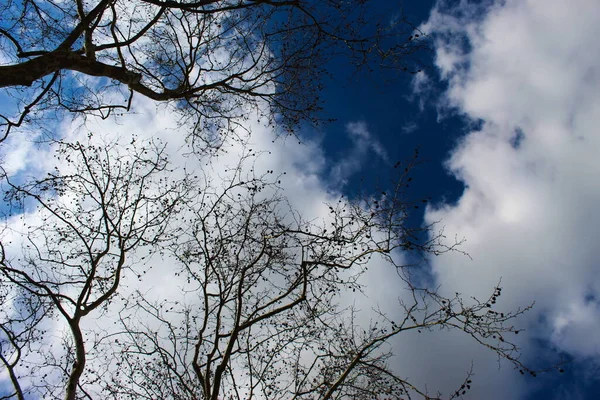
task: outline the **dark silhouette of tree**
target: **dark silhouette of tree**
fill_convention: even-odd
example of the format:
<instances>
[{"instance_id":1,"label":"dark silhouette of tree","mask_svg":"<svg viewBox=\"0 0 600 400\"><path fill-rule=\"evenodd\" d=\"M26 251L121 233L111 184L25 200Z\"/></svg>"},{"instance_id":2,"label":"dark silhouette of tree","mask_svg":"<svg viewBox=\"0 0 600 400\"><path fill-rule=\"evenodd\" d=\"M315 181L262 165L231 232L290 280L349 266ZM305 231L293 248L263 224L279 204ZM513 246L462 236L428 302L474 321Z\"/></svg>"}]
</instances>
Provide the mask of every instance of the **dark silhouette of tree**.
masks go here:
<instances>
[{"instance_id":1,"label":"dark silhouette of tree","mask_svg":"<svg viewBox=\"0 0 600 400\"><path fill-rule=\"evenodd\" d=\"M447 244L442 233L434 234L434 227L408 228L405 221L414 204L407 201L405 191L412 162L400 170L394 189L376 197L340 201L329 206L329 215L316 220L297 213L278 184L285 176L249 168L256 154L248 150L237 165L218 179L208 172L185 173L169 167L161 144L134 142L125 149L116 145L60 144L58 154L68 165L43 177L19 183L8 180L8 198L26 211L20 224L8 223L4 233L0 271L3 306L0 334L0 360L7 371L14 391L5 398L200 399L369 399L442 398L442 394L431 394L391 369L388 342L407 331L459 330L522 371L536 373L519 362L519 349L510 339L518 332L511 322L525 310L496 312L500 286L484 301L442 296L438 291L418 286L411 277L410 268L398 262L399 251L416 251L430 256L453 250L459 243ZM341 300L362 290L360 277L374 264L400 276L405 284L393 316L376 309L368 323L354 307L341 306ZM173 299L144 285L145 271L158 267L165 278L177 277L177 299ZM466 377L447 398L458 398L470 388L472 375L466 370ZM415 240L429 232L429 241ZM62 337L61 346L56 346L56 336Z\"/></svg>"},{"instance_id":2,"label":"dark silhouette of tree","mask_svg":"<svg viewBox=\"0 0 600 400\"><path fill-rule=\"evenodd\" d=\"M84 374L87 360L94 355L94 344L85 338L84 322L91 316L99 319L109 308L126 274L141 275L144 268L138 268L134 253L145 247L156 246L168 236L167 223L176 213L187 190L186 182L169 179L166 173L168 163L163 153L164 147L153 143L137 146L134 140L127 149L119 149L115 144L91 145L62 143L56 155L66 163L65 171L56 170L41 179L36 179L17 185L4 175L9 190L5 193L11 201L20 205L22 224L19 232L10 223L4 235L19 239L21 250L2 248L0 270L3 304L13 306L2 310L0 359L9 373L16 398L24 398L28 394L53 397L59 392L64 392L66 400L78 398L77 393L85 393L86 378ZM52 321L58 321L68 330L62 350L46 348L45 334L57 330ZM28 384L24 386L18 382L27 378Z\"/></svg>"},{"instance_id":3,"label":"dark silhouette of tree","mask_svg":"<svg viewBox=\"0 0 600 400\"><path fill-rule=\"evenodd\" d=\"M239 118L248 118L246 107L251 104L258 113L271 116L284 131L290 131L301 121L314 119L319 108L320 77L326 73L326 63L330 58L345 54L353 64L371 67L375 65L404 66L403 59L423 46L423 42L409 35L415 30L401 17L390 22L390 14L381 20L366 20L368 1L306 0L139 0L5 1L0 7L0 86L16 103L2 114L3 138L15 127L28 122L43 122L44 117L56 118L55 112L90 113L104 117L129 110L135 93L154 100L172 103L181 113L181 119L194 126L193 137L218 147L220 137L232 131L232 125L241 126ZM400 17L401 8L389 8Z\"/></svg>"}]
</instances>

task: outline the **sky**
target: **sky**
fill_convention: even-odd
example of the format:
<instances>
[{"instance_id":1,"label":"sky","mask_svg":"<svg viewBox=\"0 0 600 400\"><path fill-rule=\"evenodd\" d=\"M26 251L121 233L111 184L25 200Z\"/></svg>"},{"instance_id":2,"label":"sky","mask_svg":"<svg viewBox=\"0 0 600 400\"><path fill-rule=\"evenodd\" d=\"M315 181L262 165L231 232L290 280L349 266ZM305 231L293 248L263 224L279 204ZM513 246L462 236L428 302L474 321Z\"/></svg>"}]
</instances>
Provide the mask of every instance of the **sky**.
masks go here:
<instances>
[{"instance_id":1,"label":"sky","mask_svg":"<svg viewBox=\"0 0 600 400\"><path fill-rule=\"evenodd\" d=\"M432 51L423 56L423 73L397 76L392 84L385 84L386 74L355 81L342 63L331 62L334 79L325 82L324 114L338 120L315 130L301 132L301 144L294 140L272 141L272 132L258 124L253 128L252 145L268 152L260 160L260 168L288 172L282 184L293 205L308 216L327 212L324 204L342 193L351 197L359 191L361 178L374 185L397 160L407 160L418 147L423 163L416 169L411 193L415 198L432 197L427 206L414 214L410 222L417 225L439 221L448 237L465 237L463 248L472 258L450 253L429 260L426 277L443 292L486 297L500 280L504 291L498 307L509 310L535 303L535 307L517 322L526 330L518 337L526 360L534 366L550 365L563 358L572 360L563 375L553 371L535 378L522 375L461 335L445 332L403 337L394 342L394 366L415 381L442 391L453 387L473 365L475 381L467 399L595 399L600 391L600 295L599 255L600 215L596 210L600 195L599 175L600 59L596 38L600 36L600 8L595 0L493 0L487 1L433 1L407 2L403 12L431 38ZM176 122L167 110L139 97L132 115L106 121L88 120L86 129L113 135L135 132L168 140L173 155L185 144L176 134ZM14 139L5 147L3 160L12 175L47 169L43 150L26 141ZM376 271L367 276L367 301L384 303L400 283L384 271ZM72 139L84 135L77 122L64 121L59 129ZM216 169L235 162L237 148L211 166ZM175 286L156 271L153 284L164 290Z\"/></svg>"},{"instance_id":2,"label":"sky","mask_svg":"<svg viewBox=\"0 0 600 400\"><path fill-rule=\"evenodd\" d=\"M350 130L342 131L349 115L355 116L380 148L387 150L384 158L372 147L357 173L345 179L345 190L351 193L360 176L372 176L395 159L404 159L418 146L424 162L415 173L414 195L434 197L419 221L440 221L448 234L467 238L463 248L472 257L470 261L458 253L431 259L431 277L449 293L457 292L483 296L500 278L504 289L503 305L510 309L535 302L535 308L519 322L527 328L526 355L535 364L562 357L572 360L565 374L550 373L537 378L524 377L506 367L498 371L493 360L479 361L474 366L481 384L471 398L560 399L593 399L600 390L599 360L600 282L597 247L598 229L598 135L597 120L600 115L600 54L594 39L600 35L600 9L595 1L475 1L406 2L405 14L422 22L419 28L433 39L432 66L426 65L425 72L382 90L368 81L326 93L339 117L337 128L327 132L324 141L325 152L335 167L344 163L344 156L360 145ZM411 357L425 357L423 370L449 378L454 365L446 359L459 359L465 363L482 356L470 348L460 355L453 351L452 339L439 337L441 343L422 345Z\"/></svg>"}]
</instances>

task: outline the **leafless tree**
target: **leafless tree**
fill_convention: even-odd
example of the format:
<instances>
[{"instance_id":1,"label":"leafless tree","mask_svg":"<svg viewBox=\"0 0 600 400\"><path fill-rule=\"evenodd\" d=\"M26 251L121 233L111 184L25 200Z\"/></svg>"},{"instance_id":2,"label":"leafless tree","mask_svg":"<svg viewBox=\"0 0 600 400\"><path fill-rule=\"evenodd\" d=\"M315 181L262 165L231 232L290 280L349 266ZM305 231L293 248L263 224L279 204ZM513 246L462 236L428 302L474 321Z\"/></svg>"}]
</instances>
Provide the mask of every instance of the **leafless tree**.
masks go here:
<instances>
[{"instance_id":1,"label":"leafless tree","mask_svg":"<svg viewBox=\"0 0 600 400\"><path fill-rule=\"evenodd\" d=\"M391 366L390 341L408 331L459 330L524 373L536 374L519 360L519 349L510 338L518 332L512 321L527 309L503 312L495 309L502 288L495 287L486 301L443 296L440 291L419 285L411 272L415 267L397 262L400 251L430 256L454 250L460 242L447 243L434 226L408 228L407 219L413 204L406 200L405 187L411 164L402 167L391 192L330 204L330 215L316 220L297 213L278 183L285 176L244 168L253 156L247 153L227 175L218 179L197 170L193 175L170 169L164 146L159 143L99 144L60 142L57 154L66 166L41 178L2 177L7 199L18 210L7 222L0 247L0 362L12 390L1 398L234 399L354 399L458 398L471 387L470 371L452 394L430 393L397 373ZM216 149L223 138L250 117L249 108L286 131L317 116L322 75L330 58L345 54L355 66L409 68L404 60L424 46L418 34L399 14L378 24L363 20L369 1L309 0L77 0L73 1L9 0L0 5L0 86L3 90L0 143L15 129L34 122L40 126L67 114L108 116L129 111L135 94L166 103L181 113L181 125L193 126L192 137ZM394 316L375 308L369 321L355 306L343 304L350 294L362 292L361 278L372 265L387 268L401 278L405 285ZM178 299L163 298L144 286L145 272L156 263L157 252L181 285Z\"/></svg>"},{"instance_id":2,"label":"leafless tree","mask_svg":"<svg viewBox=\"0 0 600 400\"><path fill-rule=\"evenodd\" d=\"M330 216L322 220L309 220L295 212L277 187L282 176L243 174L240 166L219 190L203 190L202 195L187 205L191 223L185 226L168 250L177 267L174 273L182 278L179 298L170 300L150 299L142 290L125 299L119 317L121 329L106 334L100 346L119 367L106 372L112 378L103 380L101 397L124 399L355 399L458 398L471 388L471 372L465 371L465 378L453 393L433 394L397 374L389 363L392 355L388 347L390 341L407 331L459 330L520 370L536 374L519 361L519 348L510 340L518 331L511 322L526 309L507 313L494 310L502 288L491 288L491 296L484 301L442 296L438 291L418 286L411 277L410 267L397 263L397 251L418 251L433 255L453 250L458 243L448 246L440 232L425 243L415 240L419 232L432 232L433 227L410 229L405 225L407 216L413 205L405 199L406 175L402 174L393 192L360 201L341 200L330 206ZM353 306L342 306L343 299L362 290L360 278L373 262L400 275L405 285L394 318L377 309L369 310L375 318L367 321Z\"/></svg>"},{"instance_id":3,"label":"leafless tree","mask_svg":"<svg viewBox=\"0 0 600 400\"><path fill-rule=\"evenodd\" d=\"M470 371L454 393L433 394L398 374L391 366L390 341L408 331L459 330L524 373L536 374L519 360L519 349L511 339L518 331L512 323L524 310L502 312L495 307L503 289L496 287L486 301L443 296L436 290L418 285L410 273L414 267L397 262L399 251L435 255L454 250L460 242L447 243L442 233L434 234L432 226L410 229L405 221L414 205L407 201L405 191L412 163L400 167L394 190L329 205L330 215L313 220L296 212L279 185L286 175L247 167L256 154L248 150L234 167L219 177L197 171L190 175L170 168L162 145L151 142L139 144L135 139L125 148L114 144L61 143L57 155L67 166L44 177L17 182L5 175L8 199L17 206L21 222L9 221L4 231L0 265L0 300L0 360L13 390L3 397L22 399L33 396L46 398L189 399L355 399L458 398L471 387ZM405 286L392 316L373 304L369 319L346 299L363 291L361 276L372 266L398 274ZM145 273L156 263L162 264L161 275L177 278L176 298L152 292L145 282ZM424 243L421 233L431 234Z\"/></svg>"},{"instance_id":4,"label":"leafless tree","mask_svg":"<svg viewBox=\"0 0 600 400\"><path fill-rule=\"evenodd\" d=\"M30 394L30 388L22 386L19 368L23 366L25 356L29 353L35 353L40 352L41 341L44 331L41 327L43 319L49 317L51 309L46 307L42 299L36 296L32 296L26 291L17 289L3 280L0 286L0 302L3 306L1 310L0 322L0 362L7 373L11 384L15 390L5 397L23 400ZM30 365L31 374L37 374L40 370L37 365Z\"/></svg>"},{"instance_id":5,"label":"leafless tree","mask_svg":"<svg viewBox=\"0 0 600 400\"><path fill-rule=\"evenodd\" d=\"M302 120L314 118L319 106L319 92L327 61L343 53L356 65L405 67L405 58L424 46L412 26L403 19L400 7L394 8L380 21L365 20L369 1L305 0L127 0L25 1L9 0L0 4L0 86L13 101L2 116L3 138L13 129L27 122L47 123L44 118L56 119L57 112L91 113L105 117L114 112L126 112L130 108L133 95L137 93L157 101L171 102L182 114L182 120L195 127L194 136L214 146L239 118L248 118L241 106L253 105L256 111L271 116L279 128L290 131Z\"/></svg>"},{"instance_id":6,"label":"leafless tree","mask_svg":"<svg viewBox=\"0 0 600 400\"><path fill-rule=\"evenodd\" d=\"M137 144L135 138L126 149L113 143L98 145L90 143L60 144L56 157L63 159L64 170L56 169L44 177L17 183L5 175L8 199L18 207L20 222L12 221L4 231L0 267L0 295L3 301L0 326L0 361L8 372L14 392L5 398L58 397L61 392L66 399L86 397L86 384L90 383L85 371L87 361L96 357L94 340L81 326L88 320L98 320L110 307L124 279L139 279L145 272L140 262L139 250L146 247L152 248L168 238L168 222L175 215L188 190L184 180L169 179L169 166L164 154L164 146L156 143ZM60 325L66 328L62 341L57 342L56 335L60 335Z\"/></svg>"}]
</instances>

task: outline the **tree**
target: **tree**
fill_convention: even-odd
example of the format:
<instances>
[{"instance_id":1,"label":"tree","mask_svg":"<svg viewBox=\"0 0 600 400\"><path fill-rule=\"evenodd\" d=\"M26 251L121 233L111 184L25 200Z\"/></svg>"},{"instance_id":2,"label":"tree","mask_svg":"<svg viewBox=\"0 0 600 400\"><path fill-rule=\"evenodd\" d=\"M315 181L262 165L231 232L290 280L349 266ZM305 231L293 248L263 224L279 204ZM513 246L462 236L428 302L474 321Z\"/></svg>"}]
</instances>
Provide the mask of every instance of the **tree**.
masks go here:
<instances>
[{"instance_id":1,"label":"tree","mask_svg":"<svg viewBox=\"0 0 600 400\"><path fill-rule=\"evenodd\" d=\"M0 335L0 357L13 389L5 398L42 397L46 398L191 399L401 399L416 395L426 399L439 398L398 375L388 364L391 355L385 344L405 332L443 328L461 331L521 370L536 374L519 361L519 350L510 338L519 332L511 323L525 309L506 313L494 310L502 288L493 288L491 296L484 301L442 296L439 292L416 285L408 267L397 262L398 251L414 251L434 255L453 250L458 243L447 246L442 233L433 234L427 243L415 239L421 232L433 233L433 226L409 229L405 221L413 205L406 200L406 184L413 162L403 167L392 191L351 201L343 199L329 206L329 216L316 220L297 214L278 185L283 176L250 168L256 155L248 149L237 164L218 179L208 171L189 173L171 168L163 155L163 145L133 141L127 151L115 145L61 144L57 156L68 161L68 169L18 184L8 179L8 197L28 213L19 224L8 224L3 241L20 239L2 249L0 271L3 302L15 305L3 308ZM362 290L360 278L372 264L395 271L406 283L394 317L381 311L370 322L362 319L359 310L339 304L346 295ZM146 270L159 262L163 274L178 278L177 298L150 292L144 282ZM470 388L471 376L469 372L448 397L457 398ZM43 331L59 334L61 325L65 326L60 347Z\"/></svg>"},{"instance_id":2,"label":"tree","mask_svg":"<svg viewBox=\"0 0 600 400\"><path fill-rule=\"evenodd\" d=\"M167 223L175 214L187 190L184 180L172 180L167 177L167 161L163 154L164 146L152 142L138 146L134 139L127 150L113 144L102 145L61 143L55 156L66 161L66 171L56 170L41 179L34 179L19 185L4 176L9 189L6 193L10 200L20 205L23 232L5 231L5 235L19 242L21 250L2 248L0 270L3 305L14 305L2 311L0 346L0 360L9 373L14 390L13 396L20 399L35 395L53 397L64 390L66 400L78 398L77 393L85 393L85 371L87 358L93 357L93 344L86 340L83 324L91 315L99 319L109 308L126 274L141 276L143 269L136 269L135 253L148 246L156 246L168 236ZM57 330L51 321L58 319L70 333L64 336L63 351L45 348L50 344L44 341L45 332ZM9 225L7 230L19 225ZM26 379L26 386L19 383Z\"/></svg>"},{"instance_id":3,"label":"tree","mask_svg":"<svg viewBox=\"0 0 600 400\"><path fill-rule=\"evenodd\" d=\"M141 0L49 1L5 1L0 7L0 46L3 64L0 68L0 86L17 102L2 115L3 139L13 129L27 122L40 122L46 116L57 118L54 112L91 113L105 118L113 113L129 111L134 93L158 101L172 103L185 121L192 120L194 137L217 147L221 137L232 130L232 125L241 126L239 118L249 118L242 108L251 103L258 112L277 120L277 126L291 132L302 120L314 119L319 108L320 77L325 73L327 60L343 52L356 64L372 68L377 64L404 66L403 58L416 52L423 44L412 35L413 27L400 17L392 22L363 20L368 2L293 0ZM400 8L391 11L399 14Z\"/></svg>"}]
</instances>

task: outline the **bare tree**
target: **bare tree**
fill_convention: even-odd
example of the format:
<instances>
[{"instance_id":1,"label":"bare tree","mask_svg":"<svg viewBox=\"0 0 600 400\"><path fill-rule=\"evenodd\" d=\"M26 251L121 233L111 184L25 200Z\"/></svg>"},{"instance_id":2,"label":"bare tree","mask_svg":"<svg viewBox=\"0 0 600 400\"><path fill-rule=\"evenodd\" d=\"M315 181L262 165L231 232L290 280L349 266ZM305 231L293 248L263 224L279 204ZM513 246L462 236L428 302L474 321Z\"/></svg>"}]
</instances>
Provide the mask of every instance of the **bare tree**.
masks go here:
<instances>
[{"instance_id":1,"label":"bare tree","mask_svg":"<svg viewBox=\"0 0 600 400\"><path fill-rule=\"evenodd\" d=\"M256 154L248 150L238 164L217 179L209 172L190 175L169 168L163 146L153 142L138 144L135 139L128 146L61 143L57 154L67 166L44 177L18 183L5 176L8 198L19 207L20 223L8 223L4 232L0 266L0 297L4 305L0 313L0 360L13 389L4 397L22 399L32 396L48 398L189 399L355 399L458 398L471 387L470 371L452 394L431 393L397 373L391 366L390 341L408 331L459 330L524 373L536 374L519 360L520 351L510 338L518 332L512 320L528 309L502 312L495 308L502 289L496 286L486 301L443 296L436 290L418 285L410 272L415 267L397 263L399 252L416 251L422 255L435 255L456 249L460 242L447 243L442 233L434 234L433 227L408 228L406 220L414 204L407 201L405 191L412 162L397 169L401 172L392 191L329 205L329 216L311 220L295 211L278 184L285 176L248 168ZM372 266L397 273L405 284L392 316L373 304L369 319L347 300L349 295L363 291L361 276ZM159 261L164 265L160 272L179 279L175 299L150 291L144 280L145 272ZM422 233L429 233L429 241L422 242Z\"/></svg>"},{"instance_id":2,"label":"bare tree","mask_svg":"<svg viewBox=\"0 0 600 400\"><path fill-rule=\"evenodd\" d=\"M40 352L42 343L40 339L43 335L44 331L41 327L45 318L50 318L51 309L45 305L42 299L36 296L32 296L27 291L14 287L3 280L0 286L0 302L3 306L0 312L0 361L7 373L14 391L8 394L5 398L16 398L20 400L27 398L31 391L29 387L22 387L19 369L23 367L24 359L27 354ZM31 374L36 374L40 372L39 365L30 365Z\"/></svg>"},{"instance_id":3,"label":"bare tree","mask_svg":"<svg viewBox=\"0 0 600 400\"><path fill-rule=\"evenodd\" d=\"M13 389L2 398L233 399L355 399L458 398L471 387L470 371L454 393L432 394L397 373L391 366L390 341L408 331L459 330L521 371L535 375L535 371L523 365L511 336L518 333L512 320L528 309L502 312L495 309L502 288L495 287L486 301L444 296L437 290L419 285L410 272L416 267L398 263L399 252L415 252L424 257L454 250L460 242L446 244L443 232L435 233L434 226L409 228L406 221L412 206L404 193L410 163L388 193L330 204L330 215L316 220L298 213L286 198L272 170L263 175L246 168L253 156L247 153L222 181L200 171L193 175L170 169L164 146L158 143L98 144L61 142L57 154L67 165L41 178L25 179L3 175L7 199L19 209L3 231L0 256L0 363ZM213 148L221 146L222 138L250 118L249 108L286 131L317 116L321 80L328 60L344 53L356 66L408 68L404 60L424 46L414 28L401 18L371 24L363 18L369 1L307 0L80 0L72 1L8 0L0 5L0 88L11 103L2 110L0 142L14 129L30 123L42 125L66 114L107 116L129 111L135 94L167 103L181 114L181 124L192 128L192 137ZM405 286L394 316L375 308L369 321L357 308L344 303L350 294L362 292L361 278L372 264L400 275ZM169 266L164 272L180 279L179 297L173 300L148 291L143 276L156 261L157 252Z\"/></svg>"},{"instance_id":4,"label":"bare tree","mask_svg":"<svg viewBox=\"0 0 600 400\"><path fill-rule=\"evenodd\" d=\"M458 398L471 388L471 372L465 371L466 378L453 393L433 394L397 374L388 362L392 356L388 345L392 339L408 331L459 330L522 371L536 373L519 362L519 349L510 339L519 332L512 324L513 320L528 308L505 313L494 309L502 288L491 288L492 295L484 301L442 296L438 291L418 286L411 277L410 268L397 262L398 251L410 249L431 255L453 250L458 243L447 246L441 232L426 242L415 240L419 233L432 232L433 227L409 229L405 220L412 205L405 199L406 176L400 177L393 192L360 201L341 201L330 206L330 216L322 221L307 219L295 212L277 187L281 176L270 178L272 171L260 176L242 174L240 165L220 189L203 190L201 196L186 205L192 223L184 227L168 251L178 267L174 273L182 278L179 298L170 300L150 299L142 290L127 298L119 314L121 330L109 332L101 341L103 349L119 367L107 373L112 377L103 381L101 397L124 399L352 399ZM405 284L394 318L376 309L370 312L375 318L367 321L353 306L342 306L343 299L362 289L360 278L373 262L399 274Z\"/></svg>"},{"instance_id":5,"label":"bare tree","mask_svg":"<svg viewBox=\"0 0 600 400\"><path fill-rule=\"evenodd\" d=\"M168 238L168 221L175 216L188 190L184 180L171 180L163 146L155 143L137 145L134 139L126 149L110 143L101 145L61 143L56 155L67 164L63 171L57 169L41 179L35 179L17 184L4 175L8 187L7 196L12 202L18 204L22 223L9 223L4 233L0 267L2 301L6 307L1 311L0 334L0 360L8 372L14 391L12 396L21 399L30 394L52 399L62 393L66 399L86 397L86 362L95 356L94 336L88 336L82 325L87 320L96 320L109 310L123 279L138 279L146 272L139 259L140 248L152 248ZM60 325L66 328L60 350L51 338L60 333Z\"/></svg>"},{"instance_id":6,"label":"bare tree","mask_svg":"<svg viewBox=\"0 0 600 400\"><path fill-rule=\"evenodd\" d=\"M228 132L239 117L247 118L240 108L252 103L257 111L277 119L277 126L290 131L302 120L314 118L319 106L320 76L325 73L327 60L343 52L357 65L405 66L403 59L423 46L411 25L401 18L401 8L392 9L394 20L366 21L368 1L351 2L332 0L226 0L172 1L168 0L12 1L0 5L0 86L16 102L2 114L3 137L26 122L41 122L45 116L56 118L48 110L95 114L106 117L112 113L129 111L133 95L137 93L157 101L171 102L195 128L196 137L215 145L221 135Z\"/></svg>"},{"instance_id":7,"label":"bare tree","mask_svg":"<svg viewBox=\"0 0 600 400\"><path fill-rule=\"evenodd\" d=\"M460 241L447 243L442 232L434 234L434 226L408 228L406 220L414 204L407 201L405 192L413 162L401 167L393 190L329 205L330 215L313 220L297 213L278 184L285 177L270 170L262 174L249 167L256 154L248 150L238 164L218 178L208 172L191 175L169 168L163 145L152 142L138 144L135 139L128 146L61 143L57 154L67 166L44 177L18 183L5 176L8 198L19 207L20 223L9 222L4 232L0 263L0 360L13 390L3 398L132 399L354 399L459 398L470 389L472 374L468 371L453 393L430 393L393 369L390 341L408 331L459 330L522 372L537 374L519 360L520 351L511 338L520 331L512 325L515 318L527 310L501 311L495 308L503 289L492 288L490 297L482 301L459 296L445 297L436 290L418 285L411 272L416 267L398 263L399 252L415 251L422 255L435 255L454 250ZM368 317L346 300L363 289L361 277L372 267L389 269L405 282L392 315L371 304ZM161 274L178 278L175 299L149 290L144 275L156 263L162 264Z\"/></svg>"}]
</instances>

